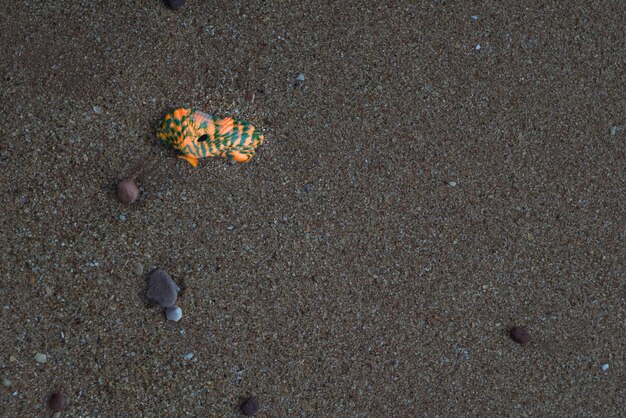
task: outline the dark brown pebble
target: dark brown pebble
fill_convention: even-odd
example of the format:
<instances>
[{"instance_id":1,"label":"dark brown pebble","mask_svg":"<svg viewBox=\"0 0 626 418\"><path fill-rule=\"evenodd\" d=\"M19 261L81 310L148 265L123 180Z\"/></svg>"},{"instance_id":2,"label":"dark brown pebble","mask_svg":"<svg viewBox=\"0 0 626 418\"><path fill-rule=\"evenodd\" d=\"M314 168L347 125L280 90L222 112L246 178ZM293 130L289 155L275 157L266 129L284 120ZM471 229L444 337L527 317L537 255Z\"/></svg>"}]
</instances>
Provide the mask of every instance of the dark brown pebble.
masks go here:
<instances>
[{"instance_id":1,"label":"dark brown pebble","mask_svg":"<svg viewBox=\"0 0 626 418\"><path fill-rule=\"evenodd\" d=\"M117 195L120 201L126 204L131 204L136 201L139 195L139 190L133 181L129 179L127 179L120 182L117 187Z\"/></svg>"},{"instance_id":2,"label":"dark brown pebble","mask_svg":"<svg viewBox=\"0 0 626 418\"><path fill-rule=\"evenodd\" d=\"M513 327L510 331L510 335L512 339L516 342L520 344L525 344L530 343L532 339L529 333L524 328L520 327Z\"/></svg>"},{"instance_id":3,"label":"dark brown pebble","mask_svg":"<svg viewBox=\"0 0 626 418\"><path fill-rule=\"evenodd\" d=\"M163 308L166 308L174 306L177 299L178 288L168 273L162 269L158 269L151 273L148 283L148 287L146 295L147 299L154 304L157 304Z\"/></svg>"},{"instance_id":4,"label":"dark brown pebble","mask_svg":"<svg viewBox=\"0 0 626 418\"><path fill-rule=\"evenodd\" d=\"M67 405L67 401L66 399L62 394L58 393L54 393L50 396L49 401L49 406L52 411L56 412L61 411L65 409Z\"/></svg>"},{"instance_id":5,"label":"dark brown pebble","mask_svg":"<svg viewBox=\"0 0 626 418\"><path fill-rule=\"evenodd\" d=\"M166 0L166 2L167 6L171 8L172 10L176 10L184 6L186 1L187 0Z\"/></svg>"},{"instance_id":6,"label":"dark brown pebble","mask_svg":"<svg viewBox=\"0 0 626 418\"><path fill-rule=\"evenodd\" d=\"M259 409L258 402L254 397L251 397L242 403L240 408L243 415L248 416L252 416L257 414Z\"/></svg>"}]
</instances>

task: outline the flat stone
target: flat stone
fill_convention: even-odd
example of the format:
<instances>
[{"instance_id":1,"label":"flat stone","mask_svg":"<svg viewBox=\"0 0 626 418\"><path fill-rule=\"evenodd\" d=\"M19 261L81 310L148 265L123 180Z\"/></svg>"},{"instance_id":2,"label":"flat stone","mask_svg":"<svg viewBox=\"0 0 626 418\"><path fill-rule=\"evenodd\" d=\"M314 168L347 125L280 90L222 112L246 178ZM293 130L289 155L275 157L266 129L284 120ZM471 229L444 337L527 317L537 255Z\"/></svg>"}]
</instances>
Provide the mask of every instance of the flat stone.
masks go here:
<instances>
[{"instance_id":1,"label":"flat stone","mask_svg":"<svg viewBox=\"0 0 626 418\"><path fill-rule=\"evenodd\" d=\"M162 307L166 308L174 306L177 298L177 286L167 272L162 269L156 269L150 276L146 296L149 301Z\"/></svg>"},{"instance_id":2,"label":"flat stone","mask_svg":"<svg viewBox=\"0 0 626 418\"><path fill-rule=\"evenodd\" d=\"M41 353L37 353L34 358L38 363L46 363L47 361L47 357L46 355Z\"/></svg>"}]
</instances>

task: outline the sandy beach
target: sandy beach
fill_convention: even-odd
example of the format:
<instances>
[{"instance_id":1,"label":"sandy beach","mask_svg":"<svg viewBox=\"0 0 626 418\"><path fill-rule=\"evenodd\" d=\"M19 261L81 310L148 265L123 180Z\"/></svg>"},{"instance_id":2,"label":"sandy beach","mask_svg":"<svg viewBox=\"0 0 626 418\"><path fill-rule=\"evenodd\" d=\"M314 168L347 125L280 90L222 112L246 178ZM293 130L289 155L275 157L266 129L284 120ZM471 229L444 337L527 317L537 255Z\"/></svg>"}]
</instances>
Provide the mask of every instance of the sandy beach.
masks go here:
<instances>
[{"instance_id":1,"label":"sandy beach","mask_svg":"<svg viewBox=\"0 0 626 418\"><path fill-rule=\"evenodd\" d=\"M49 399L54 392L67 398L62 417L237 417L246 398L258 399L258 417L617 417L626 415L626 287L625 4L618 1L447 2L373 1L189 1L175 12L156 0L54 1L5 1L0 11L0 275L0 417L52 417ZM162 116L180 106L247 120L264 132L266 141L247 164L205 157L195 169L154 136ZM163 268L180 288L181 321L171 321L144 296L151 271ZM139 201L126 206L115 196L118 182L132 175L140 189ZM525 327L533 341L520 345L509 336L511 326Z\"/></svg>"}]
</instances>

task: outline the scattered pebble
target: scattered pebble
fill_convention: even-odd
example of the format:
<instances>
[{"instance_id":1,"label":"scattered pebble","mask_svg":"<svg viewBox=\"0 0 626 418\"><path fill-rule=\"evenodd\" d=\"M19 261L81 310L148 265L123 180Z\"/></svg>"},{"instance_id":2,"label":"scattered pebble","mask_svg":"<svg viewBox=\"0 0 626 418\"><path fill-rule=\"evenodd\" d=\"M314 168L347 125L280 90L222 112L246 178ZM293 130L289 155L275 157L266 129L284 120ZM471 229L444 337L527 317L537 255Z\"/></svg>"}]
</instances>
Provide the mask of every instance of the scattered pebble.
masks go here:
<instances>
[{"instance_id":1,"label":"scattered pebble","mask_svg":"<svg viewBox=\"0 0 626 418\"><path fill-rule=\"evenodd\" d=\"M11 355L10 355L9 360L10 362L14 362L18 359L15 356Z\"/></svg>"},{"instance_id":2,"label":"scattered pebble","mask_svg":"<svg viewBox=\"0 0 626 418\"><path fill-rule=\"evenodd\" d=\"M52 418L59 418L61 417L61 413L62 412L59 411L55 412L52 416Z\"/></svg>"},{"instance_id":3,"label":"scattered pebble","mask_svg":"<svg viewBox=\"0 0 626 418\"><path fill-rule=\"evenodd\" d=\"M186 2L186 0L166 0L166 2L167 6L173 10L177 10L184 6Z\"/></svg>"},{"instance_id":4,"label":"scattered pebble","mask_svg":"<svg viewBox=\"0 0 626 418\"><path fill-rule=\"evenodd\" d=\"M133 269L134 274L138 275L142 275L144 270L143 265L140 263L136 263Z\"/></svg>"},{"instance_id":5,"label":"scattered pebble","mask_svg":"<svg viewBox=\"0 0 626 418\"><path fill-rule=\"evenodd\" d=\"M309 193L314 190L314 185L311 183L306 183L303 188L304 192L308 194Z\"/></svg>"},{"instance_id":6,"label":"scattered pebble","mask_svg":"<svg viewBox=\"0 0 626 418\"><path fill-rule=\"evenodd\" d=\"M532 339L530 335L527 331L527 330L521 327L513 327L510 331L510 335L512 339L516 342L520 344L525 344L530 343Z\"/></svg>"},{"instance_id":7,"label":"scattered pebble","mask_svg":"<svg viewBox=\"0 0 626 418\"><path fill-rule=\"evenodd\" d=\"M187 333L186 332L184 329L180 329L179 332L180 335L183 336Z\"/></svg>"},{"instance_id":8,"label":"scattered pebble","mask_svg":"<svg viewBox=\"0 0 626 418\"><path fill-rule=\"evenodd\" d=\"M162 269L156 269L151 275L148 283L148 287L146 295L148 300L155 304L157 304L164 308L173 307L177 298L177 286L167 272Z\"/></svg>"},{"instance_id":9,"label":"scattered pebble","mask_svg":"<svg viewBox=\"0 0 626 418\"><path fill-rule=\"evenodd\" d=\"M182 318L182 309L179 307L173 306L175 307L168 307L166 310L166 316L168 320L177 322L178 321Z\"/></svg>"},{"instance_id":10,"label":"scattered pebble","mask_svg":"<svg viewBox=\"0 0 626 418\"><path fill-rule=\"evenodd\" d=\"M241 404L240 408L243 415L248 416L252 416L257 414L259 409L258 402L254 397L250 397L245 401Z\"/></svg>"},{"instance_id":11,"label":"scattered pebble","mask_svg":"<svg viewBox=\"0 0 626 418\"><path fill-rule=\"evenodd\" d=\"M12 383L8 378L4 377L3 376L2 383L5 387L9 387L12 386Z\"/></svg>"},{"instance_id":12,"label":"scattered pebble","mask_svg":"<svg viewBox=\"0 0 626 418\"><path fill-rule=\"evenodd\" d=\"M103 108L99 106L95 106L94 104L93 109L94 113L98 114L102 114L103 112Z\"/></svg>"},{"instance_id":13,"label":"scattered pebble","mask_svg":"<svg viewBox=\"0 0 626 418\"><path fill-rule=\"evenodd\" d=\"M481 49L481 45L479 44L478 43L475 47L475 48L477 51Z\"/></svg>"},{"instance_id":14,"label":"scattered pebble","mask_svg":"<svg viewBox=\"0 0 626 418\"><path fill-rule=\"evenodd\" d=\"M122 214L119 215L120 222L121 221L125 221L127 220L126 215L122 213Z\"/></svg>"},{"instance_id":15,"label":"scattered pebble","mask_svg":"<svg viewBox=\"0 0 626 418\"><path fill-rule=\"evenodd\" d=\"M609 364L603 364L602 366L601 364L601 368L603 371L607 371L609 368Z\"/></svg>"},{"instance_id":16,"label":"scattered pebble","mask_svg":"<svg viewBox=\"0 0 626 418\"><path fill-rule=\"evenodd\" d=\"M611 126L610 130L610 134L613 136L616 135L618 128L617 126Z\"/></svg>"},{"instance_id":17,"label":"scattered pebble","mask_svg":"<svg viewBox=\"0 0 626 418\"><path fill-rule=\"evenodd\" d=\"M139 196L139 190L132 179L126 179L121 181L120 181L117 187L117 196L121 202L127 204L131 204L136 201Z\"/></svg>"},{"instance_id":18,"label":"scattered pebble","mask_svg":"<svg viewBox=\"0 0 626 418\"><path fill-rule=\"evenodd\" d=\"M471 18L472 20L477 21L479 18L479 16L477 15L472 15Z\"/></svg>"},{"instance_id":19,"label":"scattered pebble","mask_svg":"<svg viewBox=\"0 0 626 418\"><path fill-rule=\"evenodd\" d=\"M454 187L457 185L457 182L453 181L449 181L448 184L449 186Z\"/></svg>"},{"instance_id":20,"label":"scattered pebble","mask_svg":"<svg viewBox=\"0 0 626 418\"><path fill-rule=\"evenodd\" d=\"M59 393L53 393L50 397L48 402L49 406L52 411L60 411L64 410L67 406L67 401L65 397L61 394Z\"/></svg>"},{"instance_id":21,"label":"scattered pebble","mask_svg":"<svg viewBox=\"0 0 626 418\"><path fill-rule=\"evenodd\" d=\"M303 75L302 73L298 75L296 79L298 81L299 81L303 82L305 79L304 73Z\"/></svg>"},{"instance_id":22,"label":"scattered pebble","mask_svg":"<svg viewBox=\"0 0 626 418\"><path fill-rule=\"evenodd\" d=\"M41 353L37 353L34 358L38 363L46 363L47 361L47 357L46 355Z\"/></svg>"},{"instance_id":23,"label":"scattered pebble","mask_svg":"<svg viewBox=\"0 0 626 418\"><path fill-rule=\"evenodd\" d=\"M249 91L246 96L246 100L252 103L254 102L255 98L255 92L253 91Z\"/></svg>"},{"instance_id":24,"label":"scattered pebble","mask_svg":"<svg viewBox=\"0 0 626 418\"><path fill-rule=\"evenodd\" d=\"M187 360L191 360L194 356L194 354L193 353L189 353L182 356Z\"/></svg>"}]
</instances>

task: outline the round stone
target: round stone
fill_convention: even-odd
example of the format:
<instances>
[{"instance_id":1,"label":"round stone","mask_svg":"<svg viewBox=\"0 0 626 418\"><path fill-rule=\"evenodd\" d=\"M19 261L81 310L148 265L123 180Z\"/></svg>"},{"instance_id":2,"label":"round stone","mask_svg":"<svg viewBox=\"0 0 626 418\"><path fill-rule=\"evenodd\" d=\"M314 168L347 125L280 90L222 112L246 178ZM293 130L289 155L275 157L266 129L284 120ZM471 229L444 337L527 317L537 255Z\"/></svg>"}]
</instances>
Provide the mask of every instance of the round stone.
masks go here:
<instances>
[{"instance_id":1,"label":"round stone","mask_svg":"<svg viewBox=\"0 0 626 418\"><path fill-rule=\"evenodd\" d=\"M520 344L525 344L530 343L532 339L530 335L527 331L527 330L521 327L513 327L510 331L510 335L512 339L516 342Z\"/></svg>"},{"instance_id":2,"label":"round stone","mask_svg":"<svg viewBox=\"0 0 626 418\"><path fill-rule=\"evenodd\" d=\"M258 401L254 397L250 397L242 403L240 408L243 415L248 416L252 416L257 414L259 409Z\"/></svg>"},{"instance_id":3,"label":"round stone","mask_svg":"<svg viewBox=\"0 0 626 418\"><path fill-rule=\"evenodd\" d=\"M138 263L134 266L133 271L136 275L142 275L144 269L142 264L140 263Z\"/></svg>"},{"instance_id":4,"label":"round stone","mask_svg":"<svg viewBox=\"0 0 626 418\"><path fill-rule=\"evenodd\" d=\"M178 321L182 318L182 309L178 307L174 306L166 309L166 316L168 320L177 322Z\"/></svg>"},{"instance_id":5,"label":"round stone","mask_svg":"<svg viewBox=\"0 0 626 418\"><path fill-rule=\"evenodd\" d=\"M149 301L162 307L166 308L174 306L177 298L177 286L167 272L162 269L156 269L150 276L146 296Z\"/></svg>"},{"instance_id":6,"label":"round stone","mask_svg":"<svg viewBox=\"0 0 626 418\"><path fill-rule=\"evenodd\" d=\"M50 397L48 403L51 410L57 412L55 411L60 411L64 410L67 406L67 401L65 397L61 394L59 393L53 393Z\"/></svg>"},{"instance_id":7,"label":"round stone","mask_svg":"<svg viewBox=\"0 0 626 418\"><path fill-rule=\"evenodd\" d=\"M139 190L135 184L131 179L125 179L118 183L117 190L117 195L120 201L126 204L131 204L136 201L139 195Z\"/></svg>"},{"instance_id":8,"label":"round stone","mask_svg":"<svg viewBox=\"0 0 626 418\"><path fill-rule=\"evenodd\" d=\"M167 6L173 10L176 10L184 6L186 2L186 0L166 0L166 2Z\"/></svg>"}]
</instances>

